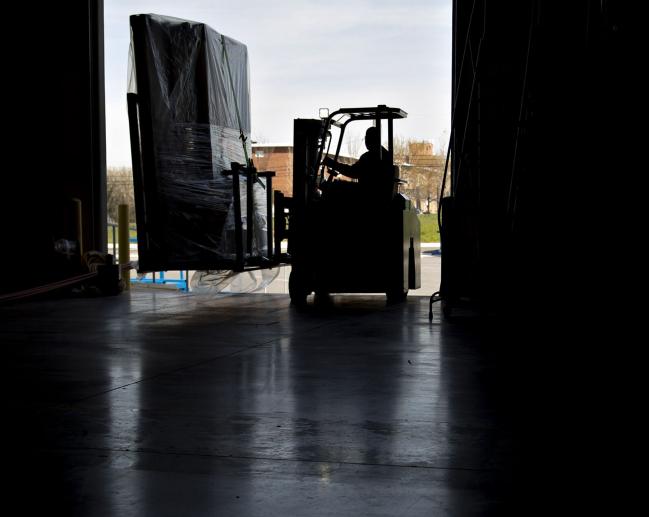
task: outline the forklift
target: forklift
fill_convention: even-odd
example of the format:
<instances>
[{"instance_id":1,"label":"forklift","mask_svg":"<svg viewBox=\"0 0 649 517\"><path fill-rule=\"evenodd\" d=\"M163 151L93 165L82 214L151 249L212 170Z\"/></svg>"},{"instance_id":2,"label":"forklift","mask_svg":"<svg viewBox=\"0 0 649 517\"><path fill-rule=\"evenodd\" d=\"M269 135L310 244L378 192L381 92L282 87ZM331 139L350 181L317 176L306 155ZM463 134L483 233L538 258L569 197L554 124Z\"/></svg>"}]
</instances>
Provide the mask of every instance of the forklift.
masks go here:
<instances>
[{"instance_id":1,"label":"forklift","mask_svg":"<svg viewBox=\"0 0 649 517\"><path fill-rule=\"evenodd\" d=\"M299 306L306 304L308 296L312 293L322 297L335 293L384 293L389 303L405 301L409 290L420 288L420 229L416 211L409 199L399 191L399 169L393 162L393 121L408 117L402 109L381 105L373 107L340 109L330 114L326 112L318 119L294 119L293 184L292 199L278 191L274 193L275 263L291 263L292 268L289 279L289 292L292 303ZM377 129L380 143L383 125L387 126L388 157L382 156L383 150L379 144L379 158L387 162L390 168L392 185L389 194L378 199L364 199L358 182L341 180L325 163L326 156L338 163L345 130L351 122L371 121ZM338 139L332 154L332 127L339 128ZM287 239L286 253L282 252L281 242Z\"/></svg>"}]
</instances>

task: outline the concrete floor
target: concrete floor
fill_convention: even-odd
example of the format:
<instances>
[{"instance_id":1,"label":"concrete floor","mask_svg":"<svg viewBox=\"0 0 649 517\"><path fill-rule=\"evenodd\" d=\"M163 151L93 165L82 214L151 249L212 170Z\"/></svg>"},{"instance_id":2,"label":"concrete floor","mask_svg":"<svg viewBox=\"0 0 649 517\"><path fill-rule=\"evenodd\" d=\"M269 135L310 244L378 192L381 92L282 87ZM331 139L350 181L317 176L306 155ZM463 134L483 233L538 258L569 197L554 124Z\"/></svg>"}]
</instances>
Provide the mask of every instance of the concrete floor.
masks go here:
<instances>
[{"instance_id":1,"label":"concrete floor","mask_svg":"<svg viewBox=\"0 0 649 517\"><path fill-rule=\"evenodd\" d=\"M429 324L427 299L415 297L400 305L386 306L383 297L335 296L330 307L295 310L286 296L257 294L210 297L139 287L119 297L33 301L0 307L1 331L9 398L4 407L15 423L5 428L9 435L5 467L14 473L9 488L28 516L38 511L97 516L416 516L501 515L512 501L512 441L508 407L500 393L498 368L471 327L440 323L439 312Z\"/></svg>"}]
</instances>

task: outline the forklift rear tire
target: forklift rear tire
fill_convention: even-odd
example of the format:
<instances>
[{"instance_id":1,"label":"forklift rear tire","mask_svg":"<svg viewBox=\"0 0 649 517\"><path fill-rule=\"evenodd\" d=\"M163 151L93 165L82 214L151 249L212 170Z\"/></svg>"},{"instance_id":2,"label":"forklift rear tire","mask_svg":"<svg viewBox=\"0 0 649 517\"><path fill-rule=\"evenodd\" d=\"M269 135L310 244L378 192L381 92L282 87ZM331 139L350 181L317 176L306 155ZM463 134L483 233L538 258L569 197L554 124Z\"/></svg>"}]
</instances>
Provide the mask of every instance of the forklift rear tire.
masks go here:
<instances>
[{"instance_id":1,"label":"forklift rear tire","mask_svg":"<svg viewBox=\"0 0 649 517\"><path fill-rule=\"evenodd\" d=\"M289 294L292 304L298 306L305 306L307 301L307 297L309 293L304 281L303 276L292 270L289 277Z\"/></svg>"}]
</instances>

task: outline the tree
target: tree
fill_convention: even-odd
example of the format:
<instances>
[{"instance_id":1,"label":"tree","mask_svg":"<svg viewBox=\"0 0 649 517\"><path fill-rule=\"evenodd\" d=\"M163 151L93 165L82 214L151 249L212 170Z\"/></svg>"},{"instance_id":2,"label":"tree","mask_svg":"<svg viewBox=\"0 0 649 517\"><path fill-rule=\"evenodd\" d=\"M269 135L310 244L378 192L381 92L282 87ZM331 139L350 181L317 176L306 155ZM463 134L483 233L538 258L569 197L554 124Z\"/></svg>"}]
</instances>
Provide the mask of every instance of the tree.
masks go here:
<instances>
[{"instance_id":1,"label":"tree","mask_svg":"<svg viewBox=\"0 0 649 517\"><path fill-rule=\"evenodd\" d=\"M428 213L436 211L444 164L444 157L433 153L433 146L430 142L412 139L405 139L401 137L395 137L393 144L394 163L400 167L400 177L408 182L402 187L401 191L413 200L418 209Z\"/></svg>"},{"instance_id":2,"label":"tree","mask_svg":"<svg viewBox=\"0 0 649 517\"><path fill-rule=\"evenodd\" d=\"M126 203L129 207L130 222L135 222L135 209L133 189L133 185L132 170L127 167L109 167L107 171L107 211L109 220L117 223L118 215L118 206Z\"/></svg>"}]
</instances>

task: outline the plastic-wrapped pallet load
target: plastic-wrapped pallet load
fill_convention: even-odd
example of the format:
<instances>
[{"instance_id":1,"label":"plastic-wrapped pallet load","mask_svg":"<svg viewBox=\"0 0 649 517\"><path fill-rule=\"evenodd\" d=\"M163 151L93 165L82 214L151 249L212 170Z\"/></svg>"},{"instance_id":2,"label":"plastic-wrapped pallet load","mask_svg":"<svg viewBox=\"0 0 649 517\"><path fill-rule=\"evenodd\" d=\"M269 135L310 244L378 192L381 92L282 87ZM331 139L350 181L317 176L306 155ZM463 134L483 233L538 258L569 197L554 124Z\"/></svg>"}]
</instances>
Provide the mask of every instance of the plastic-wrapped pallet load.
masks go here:
<instances>
[{"instance_id":1,"label":"plastic-wrapped pallet load","mask_svg":"<svg viewBox=\"0 0 649 517\"><path fill-rule=\"evenodd\" d=\"M153 271L199 269L227 269L235 255L232 178L221 173L231 168L231 162L245 163L250 153L250 105L247 49L245 45L218 33L205 24L157 15L131 15L131 46L129 58L129 110L138 237L139 271ZM246 179L241 177L243 231L252 222L254 239L252 254L264 254L266 245L266 193L262 185L254 184L254 213L250 218L246 212Z\"/></svg>"}]
</instances>

